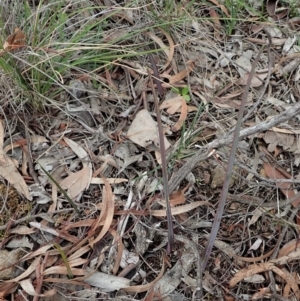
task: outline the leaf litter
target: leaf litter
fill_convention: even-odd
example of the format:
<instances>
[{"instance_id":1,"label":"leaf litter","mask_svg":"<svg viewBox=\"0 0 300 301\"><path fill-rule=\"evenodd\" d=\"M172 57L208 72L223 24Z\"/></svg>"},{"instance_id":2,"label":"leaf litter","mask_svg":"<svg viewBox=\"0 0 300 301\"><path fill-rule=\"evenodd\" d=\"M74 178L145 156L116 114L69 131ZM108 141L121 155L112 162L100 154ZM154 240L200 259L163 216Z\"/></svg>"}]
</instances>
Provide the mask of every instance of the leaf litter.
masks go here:
<instances>
[{"instance_id":1,"label":"leaf litter","mask_svg":"<svg viewBox=\"0 0 300 301\"><path fill-rule=\"evenodd\" d=\"M90 2L90 9L70 13L66 5L66 33L71 36L70 28L94 14L105 15L107 30L100 42L113 47L114 43L124 49L129 46L121 40L125 35L132 44L143 42L145 52L152 51L165 95L160 100L160 114L163 124L165 153L160 150L158 122L147 72L156 73L146 55L118 56L109 63L97 66L95 70L84 64L59 74L59 80L49 90L63 88L43 113L29 114L35 108L28 102L16 107L12 99L2 108L0 133L1 171L1 248L0 253L1 299L26 297L35 300L52 300L62 294L65 300L75 298L152 300L225 300L269 298L275 294L293 300L299 299L298 263L299 259L298 237L299 171L299 50L296 40L299 25L292 10L299 12L300 8L285 1L266 1L243 7L238 18L234 18L232 7L226 7L226 2L213 0L206 3L193 3L183 25L153 26L149 16L139 5L129 9L106 1L101 10L95 0ZM26 25L13 24L15 29L7 29L0 58L14 60L20 72L1 61L1 78L10 74L21 74L31 84L25 62L32 54L44 56L44 60L53 60L49 53L63 53L65 45L58 45L56 40L62 33L53 32L53 39L37 47L33 44L36 37L28 33ZM167 227L166 198L162 191L162 156L166 156L170 190L169 198L175 237L175 247L169 255L165 253ZM212 242L210 232L216 230L213 221L219 216L218 205L222 186L228 181L229 192L206 271L201 271L205 245ZM245 101L246 107L231 179L226 172L232 138L228 135L234 132L240 107ZM171 17L181 18L186 11L175 2ZM23 114L29 115L28 136L24 131ZM257 54L262 48L262 53L252 77L251 72ZM207 152L203 161L197 159L208 146L213 146ZM249 82L249 97L243 100L243 91ZM77 205L80 215L73 210L68 199ZM82 56L81 50L75 51L73 59ZM260 23L263 11L268 24ZM160 9L152 3L147 5L152 10ZM77 9L77 1L71 1L73 10ZM142 25L142 19L149 21L149 26ZM175 177L180 180L173 186Z\"/></svg>"}]
</instances>

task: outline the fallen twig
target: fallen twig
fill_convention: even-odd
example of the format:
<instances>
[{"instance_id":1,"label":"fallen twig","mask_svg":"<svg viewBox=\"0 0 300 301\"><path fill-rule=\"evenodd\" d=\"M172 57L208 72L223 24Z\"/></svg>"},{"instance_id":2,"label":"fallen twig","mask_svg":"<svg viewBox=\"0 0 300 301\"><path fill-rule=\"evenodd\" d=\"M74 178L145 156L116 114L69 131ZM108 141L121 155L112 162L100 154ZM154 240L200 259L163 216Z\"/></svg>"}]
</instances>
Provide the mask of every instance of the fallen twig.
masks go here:
<instances>
[{"instance_id":1,"label":"fallen twig","mask_svg":"<svg viewBox=\"0 0 300 301\"><path fill-rule=\"evenodd\" d=\"M233 139L233 135L226 135L225 137L217 139L209 143L201 149L189 159L169 181L169 192L172 193L176 188L179 185L189 172L191 172L198 163L203 161L207 159L210 155L212 150L230 144ZM267 121L264 121L254 126L241 130L239 137L240 139L256 134L260 132L266 131L271 128L296 116L296 115L300 113L300 103L298 102L291 108L272 118Z\"/></svg>"}]
</instances>

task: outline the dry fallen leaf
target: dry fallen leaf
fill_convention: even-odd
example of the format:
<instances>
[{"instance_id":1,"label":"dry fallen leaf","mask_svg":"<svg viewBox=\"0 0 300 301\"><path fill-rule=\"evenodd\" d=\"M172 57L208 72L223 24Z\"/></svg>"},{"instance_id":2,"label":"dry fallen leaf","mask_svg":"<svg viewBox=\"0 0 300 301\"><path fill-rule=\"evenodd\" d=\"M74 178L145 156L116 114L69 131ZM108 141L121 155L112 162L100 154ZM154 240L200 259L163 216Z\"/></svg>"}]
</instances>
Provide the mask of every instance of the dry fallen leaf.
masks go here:
<instances>
[{"instance_id":1,"label":"dry fallen leaf","mask_svg":"<svg viewBox=\"0 0 300 301\"><path fill-rule=\"evenodd\" d=\"M0 119L0 171L0 175L12 185L14 186L17 191L23 195L29 200L31 200L31 195L30 197L28 186L16 167L12 159L8 156L6 154L2 147L3 146L4 132L3 122Z\"/></svg>"},{"instance_id":2,"label":"dry fallen leaf","mask_svg":"<svg viewBox=\"0 0 300 301\"><path fill-rule=\"evenodd\" d=\"M16 28L15 31L15 33L9 36L4 43L3 47L4 51L10 51L14 49L16 49L25 45L25 42L26 38L24 33L18 28Z\"/></svg>"},{"instance_id":3,"label":"dry fallen leaf","mask_svg":"<svg viewBox=\"0 0 300 301\"><path fill-rule=\"evenodd\" d=\"M194 70L195 66L195 62L192 60L190 60L186 62L186 68L185 68L176 74L172 76L167 76L168 80L169 80L168 85L168 86L173 84L177 83L188 76L190 73L190 72Z\"/></svg>"},{"instance_id":4,"label":"dry fallen leaf","mask_svg":"<svg viewBox=\"0 0 300 301\"><path fill-rule=\"evenodd\" d=\"M266 280L265 279L262 275L257 274L247 277L246 276L243 280L244 282L253 283L262 283Z\"/></svg>"},{"instance_id":5,"label":"dry fallen leaf","mask_svg":"<svg viewBox=\"0 0 300 301\"><path fill-rule=\"evenodd\" d=\"M102 239L109 229L113 220L114 212L114 195L112 191L112 189L110 185L106 180L106 179L102 177L105 186L103 190L103 194L102 198L103 208L94 226L93 230L95 230L100 226L102 221L105 220L104 224L100 232L97 236L97 237L90 240L89 244L92 246L96 243Z\"/></svg>"},{"instance_id":6,"label":"dry fallen leaf","mask_svg":"<svg viewBox=\"0 0 300 301\"><path fill-rule=\"evenodd\" d=\"M168 108L167 111L168 114L172 115L179 111L180 115L179 119L173 127L172 130L174 132L178 131L182 126L187 117L187 113L190 111L195 111L199 110L195 107L189 106L188 107L186 101L183 96L179 95L174 97L173 97L162 102L161 106L160 104L160 109Z\"/></svg>"},{"instance_id":7,"label":"dry fallen leaf","mask_svg":"<svg viewBox=\"0 0 300 301\"><path fill-rule=\"evenodd\" d=\"M84 167L84 168L77 172L73 173L71 173L68 177L64 179L59 183L62 189L67 190L68 190L68 196L72 199L76 197L87 188L87 184L89 183L90 170L89 167Z\"/></svg>"},{"instance_id":8,"label":"dry fallen leaf","mask_svg":"<svg viewBox=\"0 0 300 301\"><path fill-rule=\"evenodd\" d=\"M137 113L127 133L128 138L135 143L145 148L153 143L155 146L159 147L159 142L157 124L152 118L150 114L147 110L143 109ZM165 145L166 151L171 145L165 137Z\"/></svg>"},{"instance_id":9,"label":"dry fallen leaf","mask_svg":"<svg viewBox=\"0 0 300 301\"><path fill-rule=\"evenodd\" d=\"M28 187L25 181L17 169L11 158L7 156L2 148L0 148L0 167L1 165L0 171L0 175L12 185L17 191L23 195L29 200L31 200L31 198L29 192Z\"/></svg>"},{"instance_id":10,"label":"dry fallen leaf","mask_svg":"<svg viewBox=\"0 0 300 301\"><path fill-rule=\"evenodd\" d=\"M29 295L33 296L46 297L48 298L57 294L56 290L54 288L50 290L46 291L42 294L37 294L33 285L31 279L26 279L19 282L19 283L23 290Z\"/></svg>"},{"instance_id":11,"label":"dry fallen leaf","mask_svg":"<svg viewBox=\"0 0 300 301\"><path fill-rule=\"evenodd\" d=\"M279 180L282 179L287 179L287 177L274 166L273 165L268 163L264 163L264 171L265 171L268 178L273 179ZM287 199L288 200L294 197L296 194L293 189L291 183L283 182L277 182L276 185L286 197ZM295 209L299 204L300 202L300 199L298 199L294 201L293 200L292 204Z\"/></svg>"},{"instance_id":12,"label":"dry fallen leaf","mask_svg":"<svg viewBox=\"0 0 300 301\"><path fill-rule=\"evenodd\" d=\"M161 104L159 108L161 110L167 108L167 113L171 115L175 114L176 111L180 108L182 104L182 99L184 98L180 95L177 95L177 96L164 100Z\"/></svg>"},{"instance_id":13,"label":"dry fallen leaf","mask_svg":"<svg viewBox=\"0 0 300 301\"><path fill-rule=\"evenodd\" d=\"M109 184L117 184L121 183L128 182L128 179L122 178L108 178L106 179ZM104 184L104 180L100 178L92 178L91 180L91 184Z\"/></svg>"},{"instance_id":14,"label":"dry fallen leaf","mask_svg":"<svg viewBox=\"0 0 300 301\"><path fill-rule=\"evenodd\" d=\"M101 288L104 291L109 292L130 287L130 280L125 278L107 274L100 272L96 271L96 272L93 271L88 268L86 272L86 274L87 278L83 281L95 287Z\"/></svg>"},{"instance_id":15,"label":"dry fallen leaf","mask_svg":"<svg viewBox=\"0 0 300 301\"><path fill-rule=\"evenodd\" d=\"M253 53L254 52L250 50L246 50L241 56L235 60L235 62L237 66L238 71L240 75L240 77L244 77L244 76L246 73L251 71L252 63L251 65L251 60Z\"/></svg>"},{"instance_id":16,"label":"dry fallen leaf","mask_svg":"<svg viewBox=\"0 0 300 301\"><path fill-rule=\"evenodd\" d=\"M268 72L263 72L265 73L255 73L251 81L250 87L259 87L263 84L265 79L267 78L268 74ZM246 85L248 79L250 74L249 72L245 73L243 77L240 77L236 84L245 85Z\"/></svg>"},{"instance_id":17,"label":"dry fallen leaf","mask_svg":"<svg viewBox=\"0 0 300 301\"><path fill-rule=\"evenodd\" d=\"M262 207L258 207L251 213L253 214L248 224L248 226L249 228L252 224L256 223L256 222L261 216L265 214L266 211L274 209L272 207L268 207L264 208L266 207L260 208Z\"/></svg>"},{"instance_id":18,"label":"dry fallen leaf","mask_svg":"<svg viewBox=\"0 0 300 301\"><path fill-rule=\"evenodd\" d=\"M291 278L289 273L285 270L281 269L277 267L272 263L266 262L267 263L254 264L250 265L247 267L237 272L234 276L229 282L229 287L233 287L236 285L245 278L260 273L268 271L272 271L282 278L288 283L291 285L292 289L296 295L299 294L298 285L296 281L292 278Z\"/></svg>"},{"instance_id":19,"label":"dry fallen leaf","mask_svg":"<svg viewBox=\"0 0 300 301\"><path fill-rule=\"evenodd\" d=\"M212 205L208 202L204 201L195 201L197 202L189 203L190 204L174 207L171 208L171 213L174 217L174 215L178 215L192 210L203 205L210 206ZM154 216L158 217L162 217L166 216L166 210L164 209L160 210L150 210L151 215Z\"/></svg>"},{"instance_id":20,"label":"dry fallen leaf","mask_svg":"<svg viewBox=\"0 0 300 301\"><path fill-rule=\"evenodd\" d=\"M262 245L260 244L264 241L260 238L257 238L256 240L251 246L248 251L248 252L252 250L256 250Z\"/></svg>"},{"instance_id":21,"label":"dry fallen leaf","mask_svg":"<svg viewBox=\"0 0 300 301\"><path fill-rule=\"evenodd\" d=\"M298 262L300 258L300 248L297 248L293 250L287 255L284 255L275 259L269 261L277 265L283 265L288 264L294 261L296 261Z\"/></svg>"},{"instance_id":22,"label":"dry fallen leaf","mask_svg":"<svg viewBox=\"0 0 300 301\"><path fill-rule=\"evenodd\" d=\"M172 61L174 54L175 49L173 40L169 34L161 28L159 28L163 33L167 39L169 43L169 47L167 47L161 39L156 35L152 32L147 32L146 34L155 42L161 47L167 56L167 61L163 67L162 70L165 70L169 65Z\"/></svg>"},{"instance_id":23,"label":"dry fallen leaf","mask_svg":"<svg viewBox=\"0 0 300 301\"><path fill-rule=\"evenodd\" d=\"M294 251L300 247L298 239L294 239L290 241L289 242L282 246L278 254L277 258L278 258L289 255L292 251Z\"/></svg>"},{"instance_id":24,"label":"dry fallen leaf","mask_svg":"<svg viewBox=\"0 0 300 301\"><path fill-rule=\"evenodd\" d=\"M183 125L187 117L188 110L187 109L187 105L185 99L182 99L181 102L181 111L180 116L178 120L174 126L172 127L172 131L175 132L179 130Z\"/></svg>"},{"instance_id":25,"label":"dry fallen leaf","mask_svg":"<svg viewBox=\"0 0 300 301\"><path fill-rule=\"evenodd\" d=\"M64 140L78 157L83 160L83 169L77 172L71 174L66 178L61 181L60 180L60 184L63 189L68 189L68 196L72 199L78 196L82 192L89 187L92 177L92 166L87 153L82 147L75 142L65 137Z\"/></svg>"},{"instance_id":26,"label":"dry fallen leaf","mask_svg":"<svg viewBox=\"0 0 300 301\"><path fill-rule=\"evenodd\" d=\"M1 280L8 279L12 279L14 276L17 269L15 265L16 263L20 258L23 252L21 248L17 248L9 252L10 251L4 250L0 250L0 267L1 271L0 274L0 278Z\"/></svg>"},{"instance_id":27,"label":"dry fallen leaf","mask_svg":"<svg viewBox=\"0 0 300 301\"><path fill-rule=\"evenodd\" d=\"M273 152L275 149L277 145L282 146L284 150L288 150L293 144L296 136L283 133L278 133L274 131L267 131L264 136L263 138L268 145L269 143L268 150L269 152Z\"/></svg>"}]
</instances>

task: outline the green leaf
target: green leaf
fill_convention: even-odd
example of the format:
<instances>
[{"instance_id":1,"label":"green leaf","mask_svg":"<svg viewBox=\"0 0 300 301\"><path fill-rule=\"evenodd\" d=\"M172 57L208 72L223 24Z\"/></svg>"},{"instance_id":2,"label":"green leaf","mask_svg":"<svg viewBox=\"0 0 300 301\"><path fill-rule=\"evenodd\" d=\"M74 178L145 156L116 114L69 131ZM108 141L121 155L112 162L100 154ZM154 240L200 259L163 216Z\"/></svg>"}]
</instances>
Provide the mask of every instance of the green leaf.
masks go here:
<instances>
[{"instance_id":1,"label":"green leaf","mask_svg":"<svg viewBox=\"0 0 300 301\"><path fill-rule=\"evenodd\" d=\"M190 94L189 93L189 88L188 87L184 87L181 92L182 96Z\"/></svg>"},{"instance_id":2,"label":"green leaf","mask_svg":"<svg viewBox=\"0 0 300 301\"><path fill-rule=\"evenodd\" d=\"M184 101L189 102L190 100L190 96L188 95L182 95L182 97L186 100Z\"/></svg>"}]
</instances>

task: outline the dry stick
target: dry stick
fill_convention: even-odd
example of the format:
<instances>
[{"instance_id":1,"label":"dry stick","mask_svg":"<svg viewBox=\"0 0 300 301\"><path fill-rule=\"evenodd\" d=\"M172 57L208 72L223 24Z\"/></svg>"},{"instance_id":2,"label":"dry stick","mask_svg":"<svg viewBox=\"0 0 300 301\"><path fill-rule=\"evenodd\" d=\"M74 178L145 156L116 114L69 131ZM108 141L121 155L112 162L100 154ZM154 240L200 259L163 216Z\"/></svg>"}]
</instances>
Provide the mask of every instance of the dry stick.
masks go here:
<instances>
[{"instance_id":1,"label":"dry stick","mask_svg":"<svg viewBox=\"0 0 300 301\"><path fill-rule=\"evenodd\" d=\"M7 226L8 228L10 222L12 222L12 225L15 226L21 223L26 222L27 222L36 218L40 218L45 219L49 215L46 213L38 213L40 214L32 215L27 215L17 220L11 220L7 223L1 226L0 227L0 231L7 229ZM69 209L64 209L50 212L50 214L55 214L74 211L74 209L72 208L67 208ZM31 211L31 212L35 212L39 205L38 203Z\"/></svg>"},{"instance_id":2,"label":"dry stick","mask_svg":"<svg viewBox=\"0 0 300 301\"><path fill-rule=\"evenodd\" d=\"M203 161L207 159L211 154L212 150L230 144L233 139L232 135L227 135L222 138L216 139L208 144L202 148L187 161L179 170L175 175L169 182L169 190L171 194L186 176L198 163ZM265 131L296 116L300 111L300 101L291 108L272 118L267 121L264 121L258 124L248 128L241 130L239 138L240 139Z\"/></svg>"},{"instance_id":3,"label":"dry stick","mask_svg":"<svg viewBox=\"0 0 300 301\"><path fill-rule=\"evenodd\" d=\"M243 94L241 105L239 111L238 118L236 126L233 140L232 145L230 152L228 164L226 172L226 176L221 193L219 204L217 209L208 243L206 247L202 264L202 271L204 271L208 262L219 228L224 209L225 203L227 197L233 166L240 133L242 122L243 116L248 95L251 82L255 71L255 67L262 52L263 48L262 46L254 62L245 87Z\"/></svg>"},{"instance_id":4,"label":"dry stick","mask_svg":"<svg viewBox=\"0 0 300 301\"><path fill-rule=\"evenodd\" d=\"M170 254L174 243L174 236L173 229L172 218L169 200L168 176L167 171L167 163L165 147L163 130L162 123L160 115L158 100L156 95L152 78L152 77L150 72L148 68L148 73L151 85L155 105L158 127L159 140L161 159L162 171L163 177L164 195L166 203L167 222L168 226L168 240L167 253ZM158 88L158 79L156 82Z\"/></svg>"}]
</instances>

